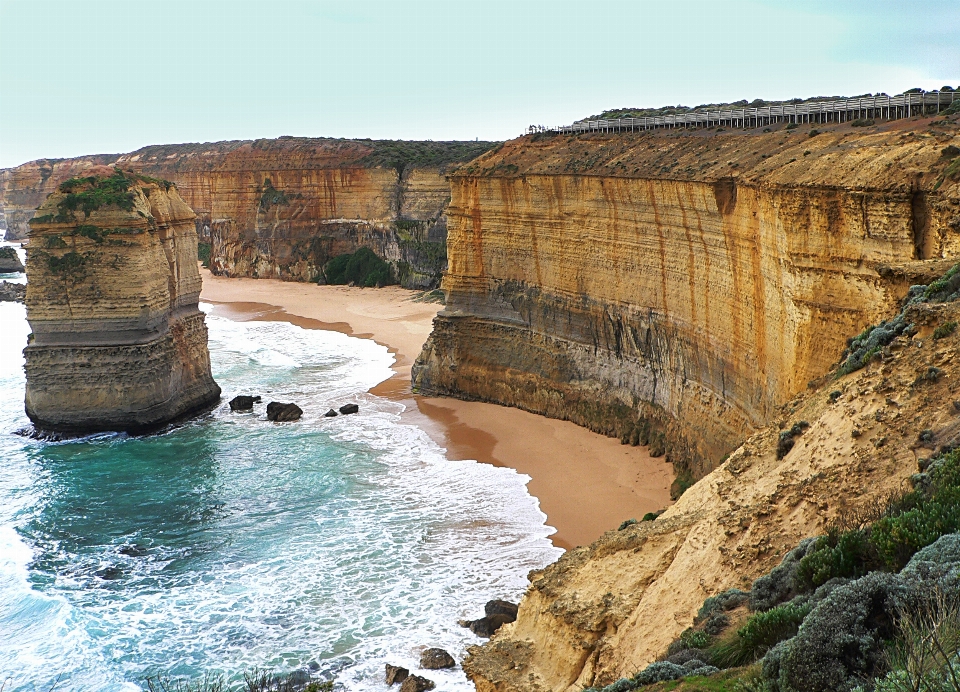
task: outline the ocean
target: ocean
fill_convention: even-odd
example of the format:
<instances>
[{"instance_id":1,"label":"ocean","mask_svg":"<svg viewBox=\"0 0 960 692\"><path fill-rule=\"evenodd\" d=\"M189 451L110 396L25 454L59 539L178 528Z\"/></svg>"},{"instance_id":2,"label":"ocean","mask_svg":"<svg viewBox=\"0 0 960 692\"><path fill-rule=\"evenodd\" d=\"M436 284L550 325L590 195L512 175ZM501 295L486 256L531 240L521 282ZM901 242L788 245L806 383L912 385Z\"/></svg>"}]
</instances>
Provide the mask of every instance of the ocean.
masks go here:
<instances>
[{"instance_id":1,"label":"ocean","mask_svg":"<svg viewBox=\"0 0 960 692\"><path fill-rule=\"evenodd\" d=\"M547 538L553 531L526 488L528 478L513 471L471 461L451 461L423 431L400 421L403 405L367 393L391 374L392 355L375 342L279 322L235 322L208 314L213 375L224 391L223 403L213 412L160 435L136 438L114 433L58 443L35 441L16 433L29 425L23 410L24 381L22 352L29 330L22 304L0 303L0 464L0 684L5 690L48 691L55 682L57 692L142 690L147 677L158 675L195 682L207 675L225 675L237 688L244 672L308 670L346 690L384 690L384 662L416 669L421 648L439 645L461 660L467 646L482 642L456 620L483 616L483 603L496 597L517 600L527 586L526 573L554 561L560 553ZM296 402L306 411L301 422L280 424L266 422L262 407L271 400ZM458 669L423 673L444 690L467 690L473 687ZM263 402L254 413L231 413L226 402L238 393L261 394ZM323 418L324 411L351 402L361 405L358 415Z\"/></svg>"}]
</instances>

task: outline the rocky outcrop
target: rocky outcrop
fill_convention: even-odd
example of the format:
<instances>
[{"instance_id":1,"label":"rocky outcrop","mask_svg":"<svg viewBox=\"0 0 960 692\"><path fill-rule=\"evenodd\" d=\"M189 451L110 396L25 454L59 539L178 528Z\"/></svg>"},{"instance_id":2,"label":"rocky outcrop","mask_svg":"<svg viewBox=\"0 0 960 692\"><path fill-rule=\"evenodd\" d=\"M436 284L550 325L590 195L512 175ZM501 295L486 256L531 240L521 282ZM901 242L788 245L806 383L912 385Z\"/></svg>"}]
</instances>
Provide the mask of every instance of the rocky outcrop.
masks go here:
<instances>
[{"instance_id":1,"label":"rocky outcrop","mask_svg":"<svg viewBox=\"0 0 960 692\"><path fill-rule=\"evenodd\" d=\"M957 137L957 125L944 121L923 130L901 121L868 131L843 125L818 134L807 126L793 131L734 133L667 131L642 134L534 136L512 141L453 173L449 218L447 302L413 371L416 391L501 403L572 421L597 431L668 452L682 478L699 478L774 415L780 405L830 368L848 337L891 310L909 287L905 279L879 271L887 263L955 254L960 247L960 203L952 160L942 154Z\"/></svg>"},{"instance_id":2,"label":"rocky outcrop","mask_svg":"<svg viewBox=\"0 0 960 692\"><path fill-rule=\"evenodd\" d=\"M0 302L25 302L26 290L26 285L5 281L0 281Z\"/></svg>"},{"instance_id":3,"label":"rocky outcrop","mask_svg":"<svg viewBox=\"0 0 960 692\"><path fill-rule=\"evenodd\" d=\"M283 137L269 140L154 146L119 156L34 162L3 172L0 202L7 211L10 238L22 237L35 208L60 182L93 165L106 163L175 182L184 200L196 211L198 237L211 245L210 269L216 274L302 281L322 281L322 266L331 258L366 246L391 263L404 287L436 287L446 264L446 207L451 192L445 174L455 166L491 148L492 142L394 142Z\"/></svg>"},{"instance_id":4,"label":"rocky outcrop","mask_svg":"<svg viewBox=\"0 0 960 692\"><path fill-rule=\"evenodd\" d=\"M794 398L777 411L769 426L756 433L656 520L625 524L589 546L569 551L553 565L533 573L514 624L504 625L486 646L471 648L462 667L481 692L572 692L588 687L599 687L630 676L666 653L668 645L690 626L704 600L732 588L749 589L754 579L770 571L801 539L825 533L830 525L856 526L909 486L909 480L937 450L954 448L960 441L957 382L960 377L960 336L941 327L960 321L960 306L956 303L911 305L907 318L916 329L892 339L862 369L838 378L824 378L817 389ZM776 451L782 434L797 426L805 430L781 459Z\"/></svg>"},{"instance_id":5,"label":"rocky outcrop","mask_svg":"<svg viewBox=\"0 0 960 692\"><path fill-rule=\"evenodd\" d=\"M7 246L5 247L0 247L0 273L23 273L25 269L18 256L16 250L12 247Z\"/></svg>"},{"instance_id":6,"label":"rocky outcrop","mask_svg":"<svg viewBox=\"0 0 960 692\"><path fill-rule=\"evenodd\" d=\"M197 244L193 213L170 183L102 169L90 169L91 176L67 181L43 203L32 221L28 244L26 308L33 334L26 350L26 412L39 430L63 433L84 433L110 430L147 431L217 403L221 391L212 378L204 316L197 308L201 284L196 262Z\"/></svg>"}]
</instances>

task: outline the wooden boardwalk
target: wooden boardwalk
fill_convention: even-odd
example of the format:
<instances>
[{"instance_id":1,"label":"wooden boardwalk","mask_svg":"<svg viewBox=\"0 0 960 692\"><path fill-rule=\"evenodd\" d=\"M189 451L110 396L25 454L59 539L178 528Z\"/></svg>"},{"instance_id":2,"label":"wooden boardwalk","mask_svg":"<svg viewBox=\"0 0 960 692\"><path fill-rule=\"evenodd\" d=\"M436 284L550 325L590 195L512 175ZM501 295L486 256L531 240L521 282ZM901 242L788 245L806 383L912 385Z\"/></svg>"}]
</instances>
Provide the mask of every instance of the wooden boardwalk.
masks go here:
<instances>
[{"instance_id":1,"label":"wooden boardwalk","mask_svg":"<svg viewBox=\"0 0 960 692\"><path fill-rule=\"evenodd\" d=\"M637 131L662 128L703 128L724 127L750 129L777 123L813 123L846 122L861 119L896 119L937 112L949 107L955 100L960 101L960 92L932 91L897 95L775 105L753 108L710 110L660 116L579 121L569 125L555 127L529 126L527 133L549 131L567 133Z\"/></svg>"}]
</instances>

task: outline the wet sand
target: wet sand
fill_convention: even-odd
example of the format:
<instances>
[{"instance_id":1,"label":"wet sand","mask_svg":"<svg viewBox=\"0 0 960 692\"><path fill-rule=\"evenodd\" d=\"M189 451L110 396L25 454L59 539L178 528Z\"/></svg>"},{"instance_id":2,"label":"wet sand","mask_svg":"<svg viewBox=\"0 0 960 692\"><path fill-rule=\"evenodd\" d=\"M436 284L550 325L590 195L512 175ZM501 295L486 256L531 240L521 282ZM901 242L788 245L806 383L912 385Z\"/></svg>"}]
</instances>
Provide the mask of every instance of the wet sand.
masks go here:
<instances>
[{"instance_id":1,"label":"wet sand","mask_svg":"<svg viewBox=\"0 0 960 692\"><path fill-rule=\"evenodd\" d=\"M647 448L623 446L617 440L596 434L569 422L554 420L516 409L492 404L413 395L410 390L410 368L430 332L433 318L442 305L412 300L418 293L396 287L373 289L318 285L261 279L220 278L204 270L202 300L215 304L214 314L237 320L284 320L306 328L328 329L378 342L395 354L394 377L374 388L371 393L400 401L407 406L402 420L422 428L455 459L471 459L511 468L532 477L528 487L557 533L551 537L555 544L565 549L588 544L623 521L668 506L672 469L662 458L650 459Z\"/></svg>"}]
</instances>

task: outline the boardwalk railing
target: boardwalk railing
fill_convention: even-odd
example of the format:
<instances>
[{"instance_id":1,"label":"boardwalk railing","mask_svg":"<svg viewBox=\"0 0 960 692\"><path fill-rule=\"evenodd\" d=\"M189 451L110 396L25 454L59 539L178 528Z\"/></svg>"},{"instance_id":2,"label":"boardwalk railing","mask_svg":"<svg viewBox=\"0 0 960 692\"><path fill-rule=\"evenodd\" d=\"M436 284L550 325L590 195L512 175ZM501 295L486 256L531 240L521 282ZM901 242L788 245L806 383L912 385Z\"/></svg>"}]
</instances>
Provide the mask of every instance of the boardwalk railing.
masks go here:
<instances>
[{"instance_id":1,"label":"boardwalk railing","mask_svg":"<svg viewBox=\"0 0 960 692\"><path fill-rule=\"evenodd\" d=\"M775 105L753 108L710 110L659 116L578 121L570 125L553 127L529 126L528 133L549 131L563 133L638 131L660 128L709 128L722 126L748 129L781 122L808 123L846 122L861 119L899 119L941 110L949 107L955 100L960 101L960 92L944 91L904 93L897 96L878 96L837 100Z\"/></svg>"}]
</instances>

